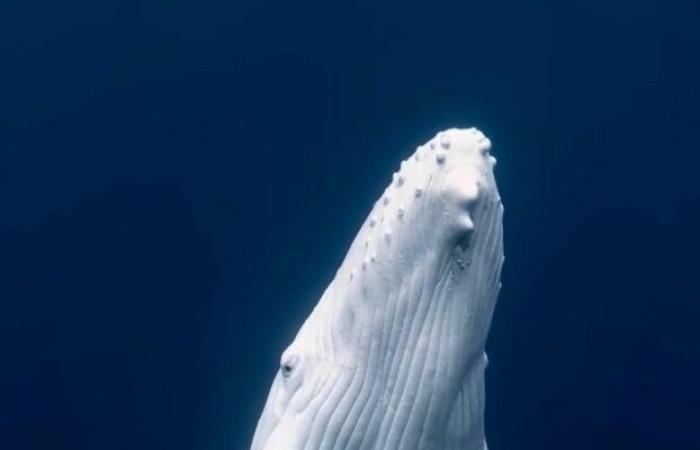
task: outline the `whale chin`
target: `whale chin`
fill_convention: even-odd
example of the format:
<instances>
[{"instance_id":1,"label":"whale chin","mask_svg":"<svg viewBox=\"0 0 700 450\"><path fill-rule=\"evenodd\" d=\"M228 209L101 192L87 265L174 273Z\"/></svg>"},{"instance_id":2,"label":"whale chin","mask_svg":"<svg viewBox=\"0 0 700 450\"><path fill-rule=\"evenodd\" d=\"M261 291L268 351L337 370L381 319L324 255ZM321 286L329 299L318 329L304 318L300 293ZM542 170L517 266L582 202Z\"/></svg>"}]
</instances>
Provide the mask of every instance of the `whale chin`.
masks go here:
<instances>
[{"instance_id":1,"label":"whale chin","mask_svg":"<svg viewBox=\"0 0 700 450\"><path fill-rule=\"evenodd\" d=\"M487 363L484 347L500 286L500 274L503 261L502 205L493 173L496 160L490 154L491 142L479 131L473 128L444 130L419 148L402 163L355 237L336 275L288 348L281 354L280 367L253 438L252 450L292 449L484 449L484 373Z\"/></svg>"}]
</instances>

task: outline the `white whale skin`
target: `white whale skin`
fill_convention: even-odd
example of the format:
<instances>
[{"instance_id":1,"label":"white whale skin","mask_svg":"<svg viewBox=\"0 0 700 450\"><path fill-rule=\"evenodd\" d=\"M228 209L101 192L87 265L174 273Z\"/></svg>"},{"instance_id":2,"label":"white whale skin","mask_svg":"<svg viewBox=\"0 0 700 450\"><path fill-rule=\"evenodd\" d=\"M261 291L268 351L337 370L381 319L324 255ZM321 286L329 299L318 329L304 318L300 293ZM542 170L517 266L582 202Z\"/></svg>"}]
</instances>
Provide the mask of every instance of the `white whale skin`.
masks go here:
<instances>
[{"instance_id":1,"label":"white whale skin","mask_svg":"<svg viewBox=\"0 0 700 450\"><path fill-rule=\"evenodd\" d=\"M251 450L358 450L405 450L422 449L451 450L486 450L484 431L484 373L487 363L484 347L499 290L503 259L502 205L493 173L496 160L489 153L492 144L479 130L472 128L443 130L399 165L399 169L360 229L336 275L289 347L281 355L280 365L254 435Z\"/></svg>"}]
</instances>

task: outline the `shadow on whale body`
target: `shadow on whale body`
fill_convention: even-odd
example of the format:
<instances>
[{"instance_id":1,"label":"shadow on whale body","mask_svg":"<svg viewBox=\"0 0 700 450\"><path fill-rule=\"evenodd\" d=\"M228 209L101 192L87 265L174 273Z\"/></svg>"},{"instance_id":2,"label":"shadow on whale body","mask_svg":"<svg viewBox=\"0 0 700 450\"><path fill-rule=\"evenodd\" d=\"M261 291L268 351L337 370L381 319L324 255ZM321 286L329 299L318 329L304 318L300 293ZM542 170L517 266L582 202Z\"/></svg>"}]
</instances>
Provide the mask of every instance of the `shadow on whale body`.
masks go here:
<instances>
[{"instance_id":1,"label":"shadow on whale body","mask_svg":"<svg viewBox=\"0 0 700 450\"><path fill-rule=\"evenodd\" d=\"M491 142L479 131L473 128L444 130L414 152L401 166L361 227L335 277L289 347L282 353L279 367L253 439L251 450L345 449L378 449L395 450L426 449L486 449L484 429L484 371L487 364L484 346L500 285L500 273L503 260L502 219L503 209L493 173L496 160L489 153Z\"/></svg>"}]
</instances>

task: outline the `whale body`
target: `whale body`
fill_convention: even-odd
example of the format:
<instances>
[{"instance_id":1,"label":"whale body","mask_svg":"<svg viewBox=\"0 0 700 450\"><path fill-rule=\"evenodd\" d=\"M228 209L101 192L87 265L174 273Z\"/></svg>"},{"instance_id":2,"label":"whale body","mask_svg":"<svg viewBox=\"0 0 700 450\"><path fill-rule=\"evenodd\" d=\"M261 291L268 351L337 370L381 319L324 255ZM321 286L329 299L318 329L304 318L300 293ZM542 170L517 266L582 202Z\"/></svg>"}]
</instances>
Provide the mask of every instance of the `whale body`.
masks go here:
<instances>
[{"instance_id":1,"label":"whale body","mask_svg":"<svg viewBox=\"0 0 700 450\"><path fill-rule=\"evenodd\" d=\"M302 450L327 449L408 450L417 449L486 450L484 431L484 373L487 363L484 347L500 286L500 274L503 261L502 204L493 173L496 160L490 155L491 141L475 128L441 131L401 164L390 183L362 225L336 275L282 357L252 442L251 450Z\"/></svg>"}]
</instances>

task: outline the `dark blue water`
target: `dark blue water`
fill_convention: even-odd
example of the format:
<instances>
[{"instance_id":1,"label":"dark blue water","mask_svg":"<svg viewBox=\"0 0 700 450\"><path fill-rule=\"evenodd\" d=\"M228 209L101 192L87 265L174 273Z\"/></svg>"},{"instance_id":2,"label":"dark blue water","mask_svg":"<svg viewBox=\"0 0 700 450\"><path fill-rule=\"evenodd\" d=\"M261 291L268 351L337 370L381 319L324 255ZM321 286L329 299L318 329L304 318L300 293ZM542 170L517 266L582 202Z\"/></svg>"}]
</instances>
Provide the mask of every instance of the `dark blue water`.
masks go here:
<instances>
[{"instance_id":1,"label":"dark blue water","mask_svg":"<svg viewBox=\"0 0 700 450\"><path fill-rule=\"evenodd\" d=\"M700 5L691 1L531 1L434 3L430 6L362 4L159 0L46 2L7 0L0 6L0 449L244 449L248 445L279 356L332 277L360 223L401 159L441 128L477 125L491 137L506 214L506 261L502 291L489 342L487 435L491 449L699 449L697 422L700 405L700 277L698 271L700 216L700 59Z\"/></svg>"}]
</instances>

